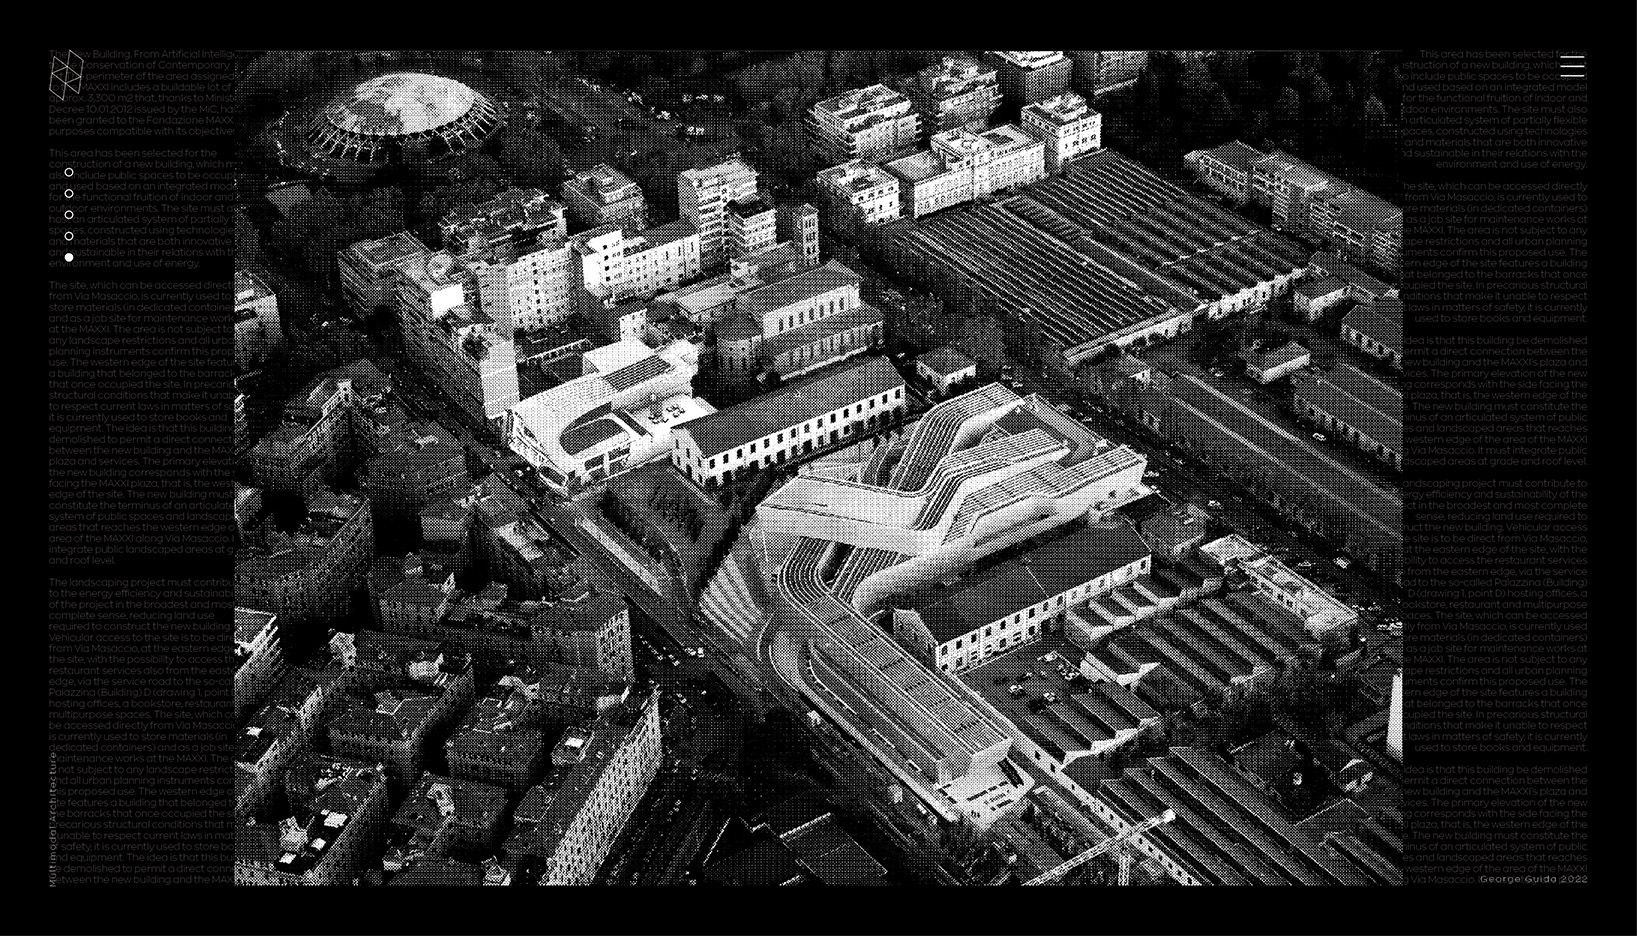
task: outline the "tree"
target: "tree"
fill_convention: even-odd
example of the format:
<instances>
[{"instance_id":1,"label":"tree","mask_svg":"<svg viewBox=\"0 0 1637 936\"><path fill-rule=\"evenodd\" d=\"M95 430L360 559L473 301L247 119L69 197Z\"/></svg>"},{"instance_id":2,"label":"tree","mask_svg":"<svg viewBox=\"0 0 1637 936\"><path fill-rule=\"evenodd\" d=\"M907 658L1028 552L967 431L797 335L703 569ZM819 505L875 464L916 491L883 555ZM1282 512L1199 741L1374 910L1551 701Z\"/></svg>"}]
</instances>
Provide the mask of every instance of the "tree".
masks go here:
<instances>
[{"instance_id":1,"label":"tree","mask_svg":"<svg viewBox=\"0 0 1637 936\"><path fill-rule=\"evenodd\" d=\"M553 139L540 131L524 126L508 126L499 134L498 164L507 171L513 185L521 187L534 187L555 190L564 177L564 163L560 149Z\"/></svg>"},{"instance_id":2,"label":"tree","mask_svg":"<svg viewBox=\"0 0 1637 936\"><path fill-rule=\"evenodd\" d=\"M1298 138L1301 130L1301 99L1296 89L1287 85L1279 91L1270 115L1268 135L1280 146L1288 146L1289 142Z\"/></svg>"}]
</instances>

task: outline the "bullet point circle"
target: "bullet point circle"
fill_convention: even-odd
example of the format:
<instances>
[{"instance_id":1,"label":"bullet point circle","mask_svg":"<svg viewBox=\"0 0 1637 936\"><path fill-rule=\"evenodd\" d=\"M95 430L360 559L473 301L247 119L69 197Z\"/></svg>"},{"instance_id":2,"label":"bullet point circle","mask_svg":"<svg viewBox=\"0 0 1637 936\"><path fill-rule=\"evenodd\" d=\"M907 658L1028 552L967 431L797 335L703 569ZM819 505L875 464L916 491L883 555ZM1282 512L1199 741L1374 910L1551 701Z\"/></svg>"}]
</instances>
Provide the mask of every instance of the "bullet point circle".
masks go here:
<instances>
[{"instance_id":1,"label":"bullet point circle","mask_svg":"<svg viewBox=\"0 0 1637 936\"><path fill-rule=\"evenodd\" d=\"M64 253L64 258L65 262L72 262L75 256L71 253Z\"/></svg>"},{"instance_id":2,"label":"bullet point circle","mask_svg":"<svg viewBox=\"0 0 1637 936\"><path fill-rule=\"evenodd\" d=\"M65 241L72 241L74 236L72 231L64 232L63 236Z\"/></svg>"},{"instance_id":3,"label":"bullet point circle","mask_svg":"<svg viewBox=\"0 0 1637 936\"><path fill-rule=\"evenodd\" d=\"M72 167L65 167L63 171L66 178L67 177L71 177L74 175L74 171Z\"/></svg>"},{"instance_id":4,"label":"bullet point circle","mask_svg":"<svg viewBox=\"0 0 1637 936\"><path fill-rule=\"evenodd\" d=\"M66 189L64 192L64 197L71 199L73 196L73 189Z\"/></svg>"},{"instance_id":5,"label":"bullet point circle","mask_svg":"<svg viewBox=\"0 0 1637 936\"><path fill-rule=\"evenodd\" d=\"M74 212L71 210L66 210L63 215L65 220L73 220L74 216Z\"/></svg>"}]
</instances>

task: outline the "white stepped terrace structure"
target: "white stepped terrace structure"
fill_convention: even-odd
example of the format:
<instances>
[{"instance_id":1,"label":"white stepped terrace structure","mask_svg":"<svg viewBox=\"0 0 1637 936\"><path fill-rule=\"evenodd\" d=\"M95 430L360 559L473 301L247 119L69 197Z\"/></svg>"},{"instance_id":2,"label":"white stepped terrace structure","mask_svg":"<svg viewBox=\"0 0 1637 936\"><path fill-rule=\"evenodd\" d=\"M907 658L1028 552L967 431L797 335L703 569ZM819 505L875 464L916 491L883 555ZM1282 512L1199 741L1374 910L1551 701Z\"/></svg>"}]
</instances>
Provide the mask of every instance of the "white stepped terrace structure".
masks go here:
<instances>
[{"instance_id":1,"label":"white stepped terrace structure","mask_svg":"<svg viewBox=\"0 0 1637 936\"><path fill-rule=\"evenodd\" d=\"M1005 761L1013 743L1008 728L970 700L945 676L930 669L868 620L891 595L923 585L1038 533L1089 515L1095 520L1149 492L1140 481L1147 461L1138 453L1101 439L1036 397L1024 398L995 383L936 405L900 440L877 450L847 472L801 476L769 495L758 507L755 520L701 598L700 616L742 639L753 628L774 620L799 643L802 689L923 799L946 817L968 812L962 805L967 790L1026 789L1029 782Z\"/></svg>"},{"instance_id":2,"label":"white stepped terrace structure","mask_svg":"<svg viewBox=\"0 0 1637 936\"><path fill-rule=\"evenodd\" d=\"M1036 397L1023 398L997 383L935 405L911 430L903 444L883 447L862 464L855 479L814 475L797 478L773 493L758 508L758 520L768 531L793 533L859 547L846 557L837 575L838 591L860 611L869 612L883 594L927 581L1021 540L1084 515L1101 516L1148 492L1141 481L1146 459L1126 446L1112 446Z\"/></svg>"}]
</instances>

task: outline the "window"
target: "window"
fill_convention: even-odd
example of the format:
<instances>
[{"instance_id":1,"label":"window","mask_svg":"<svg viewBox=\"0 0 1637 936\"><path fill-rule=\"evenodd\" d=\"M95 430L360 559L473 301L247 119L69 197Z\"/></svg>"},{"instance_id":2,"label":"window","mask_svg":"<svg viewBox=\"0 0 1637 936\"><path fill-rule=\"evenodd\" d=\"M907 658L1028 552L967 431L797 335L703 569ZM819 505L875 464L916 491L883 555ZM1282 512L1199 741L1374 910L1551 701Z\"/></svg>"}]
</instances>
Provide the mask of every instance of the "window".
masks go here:
<instances>
[{"instance_id":1,"label":"window","mask_svg":"<svg viewBox=\"0 0 1637 936\"><path fill-rule=\"evenodd\" d=\"M993 631L993 627L986 627L984 632L984 636L987 637L992 636Z\"/></svg>"}]
</instances>

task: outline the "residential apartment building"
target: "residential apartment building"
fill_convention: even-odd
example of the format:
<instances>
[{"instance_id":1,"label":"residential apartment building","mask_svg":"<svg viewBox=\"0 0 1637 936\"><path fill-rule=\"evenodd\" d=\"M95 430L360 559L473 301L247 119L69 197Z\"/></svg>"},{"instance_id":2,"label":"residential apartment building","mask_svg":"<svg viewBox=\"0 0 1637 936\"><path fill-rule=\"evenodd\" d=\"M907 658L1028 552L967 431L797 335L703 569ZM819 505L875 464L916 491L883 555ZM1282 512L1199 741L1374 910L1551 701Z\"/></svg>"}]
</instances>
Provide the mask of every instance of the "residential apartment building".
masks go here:
<instances>
[{"instance_id":1,"label":"residential apartment building","mask_svg":"<svg viewBox=\"0 0 1637 936\"><path fill-rule=\"evenodd\" d=\"M1237 140L1231 140L1214 148L1191 151L1184 156L1184 162L1193 170L1200 181L1238 204L1245 204L1252 199L1252 172L1255 165L1266 157L1263 153Z\"/></svg>"},{"instance_id":2,"label":"residential apartment building","mask_svg":"<svg viewBox=\"0 0 1637 936\"><path fill-rule=\"evenodd\" d=\"M390 819L388 831L390 845L383 859L384 869L397 872L426 861L459 856L476 857L490 855L499 842L499 833L506 813L506 792L503 787L428 773L422 776Z\"/></svg>"},{"instance_id":3,"label":"residential apartment building","mask_svg":"<svg viewBox=\"0 0 1637 936\"><path fill-rule=\"evenodd\" d=\"M599 228L611 224L619 226L629 234L634 234L648 227L647 208L644 194L634 181L614 167L604 163L573 175L561 188L569 217L583 229Z\"/></svg>"},{"instance_id":4,"label":"residential apartment building","mask_svg":"<svg viewBox=\"0 0 1637 936\"><path fill-rule=\"evenodd\" d=\"M804 380L689 422L674 431L673 466L700 486L726 482L737 472L783 463L789 459L843 440L900 418L905 408L903 379L890 363L881 358L871 358L830 374Z\"/></svg>"},{"instance_id":5,"label":"residential apartment building","mask_svg":"<svg viewBox=\"0 0 1637 936\"><path fill-rule=\"evenodd\" d=\"M731 202L727 205L728 254L729 258L738 258L770 248L777 242L777 215L773 204L758 194Z\"/></svg>"},{"instance_id":6,"label":"residential apartment building","mask_svg":"<svg viewBox=\"0 0 1637 936\"><path fill-rule=\"evenodd\" d=\"M410 634L436 634L435 625L445 614L458 595L451 583L445 588L431 582L419 574L410 574L380 591L376 599L379 616L377 621L384 629Z\"/></svg>"},{"instance_id":7,"label":"residential apartment building","mask_svg":"<svg viewBox=\"0 0 1637 936\"><path fill-rule=\"evenodd\" d=\"M251 453L251 464L258 483L270 491L316 494L348 472L361 469L367 478L373 460L404 448L416 449L432 465L447 467L450 450L459 455L459 446L441 425L413 420L390 399L390 381L371 362L362 359L317 376L287 401L281 423L259 440ZM429 469L426 478L433 488L447 472ZM464 478L463 464L457 473Z\"/></svg>"},{"instance_id":8,"label":"residential apartment building","mask_svg":"<svg viewBox=\"0 0 1637 936\"><path fill-rule=\"evenodd\" d=\"M401 333L406 353L424 373L440 385L456 406L476 421L495 420L519 400L513 322L486 314L474 301L478 290L471 273L445 252L399 264L397 297Z\"/></svg>"},{"instance_id":9,"label":"residential apartment building","mask_svg":"<svg viewBox=\"0 0 1637 936\"><path fill-rule=\"evenodd\" d=\"M1073 68L1071 83L1076 90L1085 95L1095 97L1134 83L1147 61L1147 51L1066 51L1066 56L1071 60Z\"/></svg>"},{"instance_id":10,"label":"residential apartment building","mask_svg":"<svg viewBox=\"0 0 1637 936\"><path fill-rule=\"evenodd\" d=\"M1283 151L1275 150L1256 161L1251 168L1251 194L1254 201L1270 210L1276 224L1293 233L1304 234L1312 232L1312 205L1316 196L1337 181L1330 175Z\"/></svg>"},{"instance_id":11,"label":"residential apartment building","mask_svg":"<svg viewBox=\"0 0 1637 936\"><path fill-rule=\"evenodd\" d=\"M1047 172L1054 172L1076 157L1101 149L1101 114L1090 107L1080 95L1070 92L1027 105L1022 109L1021 128L1045 142L1045 156Z\"/></svg>"},{"instance_id":12,"label":"residential apartment building","mask_svg":"<svg viewBox=\"0 0 1637 936\"><path fill-rule=\"evenodd\" d=\"M757 193L757 173L741 159L735 157L706 168L685 170L678 175L678 196L680 217L694 228L698 235L700 265L702 272L715 273L726 263L728 240L727 206L733 202L749 198Z\"/></svg>"},{"instance_id":13,"label":"residential apartment building","mask_svg":"<svg viewBox=\"0 0 1637 936\"><path fill-rule=\"evenodd\" d=\"M561 242L568 232L564 206L536 188L512 188L483 203L464 205L449 212L439 223L444 250L456 255L522 247L541 241Z\"/></svg>"},{"instance_id":14,"label":"residential apartment building","mask_svg":"<svg viewBox=\"0 0 1637 936\"><path fill-rule=\"evenodd\" d=\"M894 601L893 636L929 666L946 673L961 673L997 655L1060 627L1069 607L1147 574L1151 568L1151 552L1135 530L1122 521L1082 528L965 579L951 587L926 590Z\"/></svg>"},{"instance_id":15,"label":"residential apartment building","mask_svg":"<svg viewBox=\"0 0 1637 936\"><path fill-rule=\"evenodd\" d=\"M1403 675L1401 671L1394 674L1386 740L1386 747L1390 754L1396 758L1402 759L1403 711Z\"/></svg>"},{"instance_id":16,"label":"residential apartment building","mask_svg":"<svg viewBox=\"0 0 1637 936\"><path fill-rule=\"evenodd\" d=\"M338 256L338 270L342 291L354 313L360 315L371 313L378 307L390 306L396 301L397 267L404 262L427 257L433 252L407 231L372 240L360 241L341 251Z\"/></svg>"},{"instance_id":17,"label":"residential apartment building","mask_svg":"<svg viewBox=\"0 0 1637 936\"><path fill-rule=\"evenodd\" d=\"M355 635L340 631L330 641L337 660L348 671L353 691L334 712L326 727L332 750L339 755L387 765L390 779L400 783L414 781L427 761L430 737L447 729L477 697L472 657L451 646L384 631L361 630Z\"/></svg>"},{"instance_id":18,"label":"residential apartment building","mask_svg":"<svg viewBox=\"0 0 1637 936\"><path fill-rule=\"evenodd\" d=\"M1402 259L1402 209L1286 153L1276 150L1252 162L1250 173L1250 198L1271 211L1277 224L1289 231L1315 238L1355 263L1363 263L1396 277ZM1231 149L1227 146L1199 153L1222 154L1190 159L1207 183L1226 191L1237 184L1237 169L1227 174L1222 167L1242 164L1251 148L1240 145Z\"/></svg>"},{"instance_id":19,"label":"residential apartment building","mask_svg":"<svg viewBox=\"0 0 1637 936\"><path fill-rule=\"evenodd\" d=\"M816 179L832 217L844 227L885 223L895 220L901 216L900 188L898 178L874 164L861 160L853 160L818 172Z\"/></svg>"},{"instance_id":20,"label":"residential apartment building","mask_svg":"<svg viewBox=\"0 0 1637 936\"><path fill-rule=\"evenodd\" d=\"M462 444L443 425L427 420L403 418L399 420L380 419L376 423L375 454L366 461L358 479L370 502L379 529L389 523L406 524L416 522L419 512L432 502L463 490L471 481Z\"/></svg>"},{"instance_id":21,"label":"residential apartment building","mask_svg":"<svg viewBox=\"0 0 1637 936\"><path fill-rule=\"evenodd\" d=\"M525 248L463 256L464 266L474 279L480 308L499 323L509 323L514 332L529 332L548 328L562 321L575 311L578 266L576 254L566 242L547 238Z\"/></svg>"},{"instance_id":22,"label":"residential apartment building","mask_svg":"<svg viewBox=\"0 0 1637 936\"><path fill-rule=\"evenodd\" d=\"M809 111L806 126L813 141L815 154L822 162L837 163L857 159L876 163L914 151L919 139L920 117L908 97L879 83L817 102Z\"/></svg>"},{"instance_id":23,"label":"residential apartment building","mask_svg":"<svg viewBox=\"0 0 1637 936\"><path fill-rule=\"evenodd\" d=\"M280 822L237 825L234 858L234 883L238 885L346 885L355 883L383 844L388 805L387 781L383 771L372 765L329 758L303 760L285 771L283 782L291 813Z\"/></svg>"},{"instance_id":24,"label":"residential apartment building","mask_svg":"<svg viewBox=\"0 0 1637 936\"><path fill-rule=\"evenodd\" d=\"M236 718L264 703L268 692L280 674L284 664L281 644L278 638L277 614L239 607L235 611L235 648L234 703Z\"/></svg>"},{"instance_id":25,"label":"residential apartment building","mask_svg":"<svg viewBox=\"0 0 1637 936\"><path fill-rule=\"evenodd\" d=\"M234 788L235 795L234 818L236 823L248 822L263 811L283 772L292 760L307 749L294 711L286 705L268 704L255 711L238 729L233 742Z\"/></svg>"},{"instance_id":26,"label":"residential apartment building","mask_svg":"<svg viewBox=\"0 0 1637 936\"><path fill-rule=\"evenodd\" d=\"M234 598L236 606L260 608L289 621L341 618L350 608L352 591L361 586L374 556L373 521L367 502L353 495L324 493L308 497L304 520L295 535L264 529L234 557Z\"/></svg>"},{"instance_id":27,"label":"residential apartment building","mask_svg":"<svg viewBox=\"0 0 1637 936\"><path fill-rule=\"evenodd\" d=\"M689 221L679 221L653 228L631 237L616 225L607 225L570 238L569 245L577 258L580 271L580 288L597 302L610 300L617 303L631 298L651 296L663 290L674 288L698 276L701 271L701 236Z\"/></svg>"},{"instance_id":28,"label":"residential apartment building","mask_svg":"<svg viewBox=\"0 0 1637 936\"><path fill-rule=\"evenodd\" d=\"M524 683L504 680L488 690L474 703L444 745L450 775L457 779L496 785L515 791L524 790L537 781L546 763L546 714L537 694Z\"/></svg>"},{"instance_id":29,"label":"residential apartment building","mask_svg":"<svg viewBox=\"0 0 1637 936\"><path fill-rule=\"evenodd\" d=\"M996 70L964 55L944 56L940 62L919 71L915 76L912 100L919 115L921 131L927 135L954 129L980 131L986 128L993 113L1000 106L1001 98Z\"/></svg>"},{"instance_id":30,"label":"residential apartment building","mask_svg":"<svg viewBox=\"0 0 1637 936\"><path fill-rule=\"evenodd\" d=\"M913 218L919 218L951 206L964 203L1043 178L1045 174L1045 142L1012 125L1004 125L977 134L958 129L933 135L929 150L886 163L884 168L898 178L903 213Z\"/></svg>"},{"instance_id":31,"label":"residential apartment building","mask_svg":"<svg viewBox=\"0 0 1637 936\"><path fill-rule=\"evenodd\" d=\"M565 585L565 593L550 601L508 599L506 589L487 589L477 595L442 588L411 578L388 591L381 599L383 627L426 640L446 641L482 659L520 659L541 666L552 664L584 668L629 681L634 673L629 610L623 596Z\"/></svg>"},{"instance_id":32,"label":"residential apartment building","mask_svg":"<svg viewBox=\"0 0 1637 936\"><path fill-rule=\"evenodd\" d=\"M1333 193L1325 193L1315 200L1312 207L1312 226L1334 249L1349 257L1396 276L1401 266L1403 217L1402 210L1380 198L1360 189L1343 186Z\"/></svg>"},{"instance_id":33,"label":"residential apartment building","mask_svg":"<svg viewBox=\"0 0 1637 936\"><path fill-rule=\"evenodd\" d=\"M276 296L263 280L252 272L240 270L234 273L235 303L235 360L240 369L246 369L262 361L271 351L284 347L285 343Z\"/></svg>"},{"instance_id":34,"label":"residential apartment building","mask_svg":"<svg viewBox=\"0 0 1637 936\"><path fill-rule=\"evenodd\" d=\"M237 389L236 383L233 401L233 421L232 438L235 458L242 458L248 455L251 450L250 429L247 405L247 394Z\"/></svg>"},{"instance_id":35,"label":"residential apartment building","mask_svg":"<svg viewBox=\"0 0 1637 936\"><path fill-rule=\"evenodd\" d=\"M984 60L997 71L1000 89L1007 104L1018 107L1056 96L1068 90L1074 63L1061 51L987 51Z\"/></svg>"},{"instance_id":36,"label":"residential apartment building","mask_svg":"<svg viewBox=\"0 0 1637 936\"><path fill-rule=\"evenodd\" d=\"M631 698L582 727L570 728L551 751L552 768L544 782L526 793L514 816L514 829L501 847L499 858L514 882L547 885L586 885L592 881L658 770L663 756L658 709L658 692L639 698Z\"/></svg>"}]
</instances>

